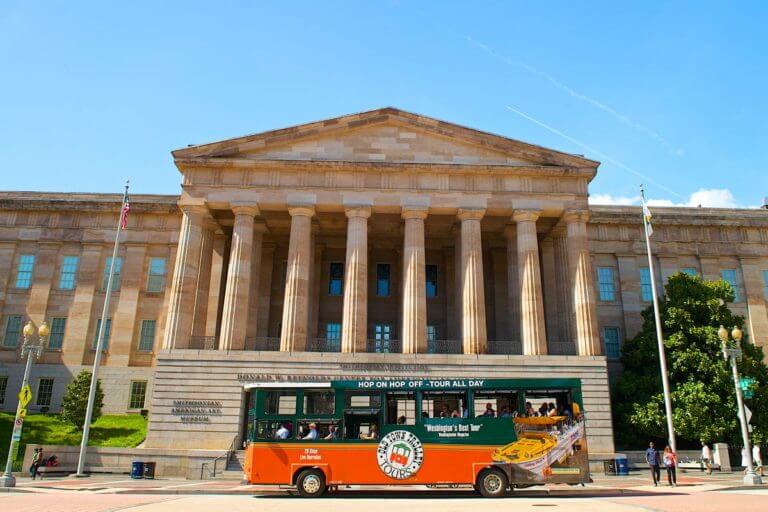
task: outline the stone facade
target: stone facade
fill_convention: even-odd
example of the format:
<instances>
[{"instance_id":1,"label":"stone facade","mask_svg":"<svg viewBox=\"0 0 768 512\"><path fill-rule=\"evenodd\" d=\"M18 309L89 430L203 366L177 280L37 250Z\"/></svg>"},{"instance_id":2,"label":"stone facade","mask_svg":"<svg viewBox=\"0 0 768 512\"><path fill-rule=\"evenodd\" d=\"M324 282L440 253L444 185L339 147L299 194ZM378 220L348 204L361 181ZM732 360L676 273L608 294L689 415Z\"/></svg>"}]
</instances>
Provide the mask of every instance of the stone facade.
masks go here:
<instances>
[{"instance_id":1,"label":"stone facade","mask_svg":"<svg viewBox=\"0 0 768 512\"><path fill-rule=\"evenodd\" d=\"M103 360L107 412L131 410L131 382L146 382L144 407L151 410L148 447L226 448L243 431L243 374L265 379L386 376L465 377L565 376L582 378L589 421L590 449L599 455L613 452L607 379L621 342L639 330L642 310L650 305L640 208L587 206L588 185L597 172L598 162L389 108L174 151L173 156L183 179L180 196L134 196L121 251L120 289L113 292L109 346ZM104 297L103 279L121 200L115 195L5 192L0 197L0 379L8 376L2 409L13 410L20 378L18 321L57 322L62 331L32 370L33 406L56 409L70 376L93 362L93 341ZM708 279L734 276L739 293L733 310L747 317L750 340L763 346L768 340L768 211L689 208L655 208L653 245L659 284L677 271L695 272ZM184 410L200 406L215 411L201 420L186 421Z\"/></svg>"}]
</instances>

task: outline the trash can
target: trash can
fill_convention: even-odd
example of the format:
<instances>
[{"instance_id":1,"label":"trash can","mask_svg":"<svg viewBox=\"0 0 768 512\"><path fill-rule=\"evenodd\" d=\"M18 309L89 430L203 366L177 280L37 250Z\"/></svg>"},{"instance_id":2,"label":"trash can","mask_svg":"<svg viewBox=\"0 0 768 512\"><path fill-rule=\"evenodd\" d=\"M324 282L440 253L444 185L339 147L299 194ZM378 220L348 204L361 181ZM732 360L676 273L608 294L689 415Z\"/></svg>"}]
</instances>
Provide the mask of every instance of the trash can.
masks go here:
<instances>
[{"instance_id":1,"label":"trash can","mask_svg":"<svg viewBox=\"0 0 768 512\"><path fill-rule=\"evenodd\" d=\"M141 461L133 461L132 464L130 477L133 479L142 479L144 471L144 463Z\"/></svg>"},{"instance_id":2,"label":"trash can","mask_svg":"<svg viewBox=\"0 0 768 512\"><path fill-rule=\"evenodd\" d=\"M628 459L626 455L621 454L617 454L615 461L616 470L616 474L620 476L629 476L629 468Z\"/></svg>"},{"instance_id":3,"label":"trash can","mask_svg":"<svg viewBox=\"0 0 768 512\"><path fill-rule=\"evenodd\" d=\"M154 479L155 475L156 463L154 462L144 462L143 467L143 479Z\"/></svg>"},{"instance_id":4,"label":"trash can","mask_svg":"<svg viewBox=\"0 0 768 512\"><path fill-rule=\"evenodd\" d=\"M616 475L616 462L613 458L609 460L604 460L604 473L607 475Z\"/></svg>"}]
</instances>

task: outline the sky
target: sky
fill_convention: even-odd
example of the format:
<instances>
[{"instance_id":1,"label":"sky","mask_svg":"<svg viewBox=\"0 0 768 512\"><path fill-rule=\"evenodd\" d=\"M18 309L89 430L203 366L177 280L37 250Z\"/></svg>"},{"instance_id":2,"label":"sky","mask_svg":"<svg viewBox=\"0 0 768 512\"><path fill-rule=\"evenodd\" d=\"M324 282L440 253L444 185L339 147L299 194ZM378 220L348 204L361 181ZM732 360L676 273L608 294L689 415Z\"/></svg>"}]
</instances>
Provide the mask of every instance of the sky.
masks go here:
<instances>
[{"instance_id":1,"label":"sky","mask_svg":"<svg viewBox=\"0 0 768 512\"><path fill-rule=\"evenodd\" d=\"M179 193L180 176L169 152L174 149L387 106L391 106L602 161L590 190L592 203L637 204L640 183L654 204L758 207L768 195L768 75L767 2L575 2L418 2L414 1L344 2L168 2L37 2L6 0L0 6L0 190L119 192L128 178L135 193Z\"/></svg>"}]
</instances>

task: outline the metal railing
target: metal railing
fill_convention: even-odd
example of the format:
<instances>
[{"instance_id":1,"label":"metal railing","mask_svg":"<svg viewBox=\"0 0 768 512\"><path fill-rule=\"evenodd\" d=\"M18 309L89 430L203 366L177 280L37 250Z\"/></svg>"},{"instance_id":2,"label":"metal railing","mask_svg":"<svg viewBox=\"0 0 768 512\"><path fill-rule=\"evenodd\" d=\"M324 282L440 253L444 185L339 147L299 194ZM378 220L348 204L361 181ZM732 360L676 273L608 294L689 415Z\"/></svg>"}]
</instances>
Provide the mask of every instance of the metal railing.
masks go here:
<instances>
[{"instance_id":1,"label":"metal railing","mask_svg":"<svg viewBox=\"0 0 768 512\"><path fill-rule=\"evenodd\" d=\"M402 344L400 340L390 339L367 339L367 352L374 353L402 353Z\"/></svg>"},{"instance_id":2,"label":"metal railing","mask_svg":"<svg viewBox=\"0 0 768 512\"><path fill-rule=\"evenodd\" d=\"M215 478L217 473L217 466L220 461L224 461L224 470L228 462L235 450L236 442L239 436L235 434L225 454L216 457L210 461L202 463L201 466L200 480L204 480L206 473L208 478Z\"/></svg>"},{"instance_id":3,"label":"metal railing","mask_svg":"<svg viewBox=\"0 0 768 512\"><path fill-rule=\"evenodd\" d=\"M252 350L261 351L280 351L280 337L258 337L256 338L247 339L245 345L247 347L253 347Z\"/></svg>"},{"instance_id":4,"label":"metal railing","mask_svg":"<svg viewBox=\"0 0 768 512\"><path fill-rule=\"evenodd\" d=\"M310 352L330 352L332 353L341 351L341 338L315 338L307 340L307 346L306 350Z\"/></svg>"},{"instance_id":5,"label":"metal railing","mask_svg":"<svg viewBox=\"0 0 768 512\"><path fill-rule=\"evenodd\" d=\"M218 348L217 340L216 336L192 336L190 339L190 348L194 349L205 350L214 350Z\"/></svg>"},{"instance_id":6,"label":"metal railing","mask_svg":"<svg viewBox=\"0 0 768 512\"><path fill-rule=\"evenodd\" d=\"M548 355L577 355L577 352L575 342L552 341L548 341Z\"/></svg>"},{"instance_id":7,"label":"metal railing","mask_svg":"<svg viewBox=\"0 0 768 512\"><path fill-rule=\"evenodd\" d=\"M522 355L522 345L520 341L508 340L488 340L488 354L511 355Z\"/></svg>"},{"instance_id":8,"label":"metal railing","mask_svg":"<svg viewBox=\"0 0 768 512\"><path fill-rule=\"evenodd\" d=\"M461 340L428 340L427 345L427 351L431 354L462 354L463 349Z\"/></svg>"}]
</instances>

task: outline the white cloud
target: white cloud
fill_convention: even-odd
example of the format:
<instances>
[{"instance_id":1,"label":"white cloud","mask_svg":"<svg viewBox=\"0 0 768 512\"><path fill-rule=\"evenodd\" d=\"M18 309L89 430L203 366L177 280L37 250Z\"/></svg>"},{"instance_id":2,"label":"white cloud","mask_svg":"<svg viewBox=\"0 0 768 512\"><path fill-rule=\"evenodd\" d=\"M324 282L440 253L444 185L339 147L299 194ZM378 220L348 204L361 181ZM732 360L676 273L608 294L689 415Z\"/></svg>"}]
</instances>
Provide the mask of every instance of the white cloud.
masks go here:
<instances>
[{"instance_id":1,"label":"white cloud","mask_svg":"<svg viewBox=\"0 0 768 512\"><path fill-rule=\"evenodd\" d=\"M648 206L675 207L694 207L731 208L745 208L736 202L732 192L727 189L704 189L702 188L690 194L687 201L683 202L677 202L667 199L648 199ZM589 204L616 205L640 205L640 196L614 196L610 194L594 194L589 197Z\"/></svg>"}]
</instances>

